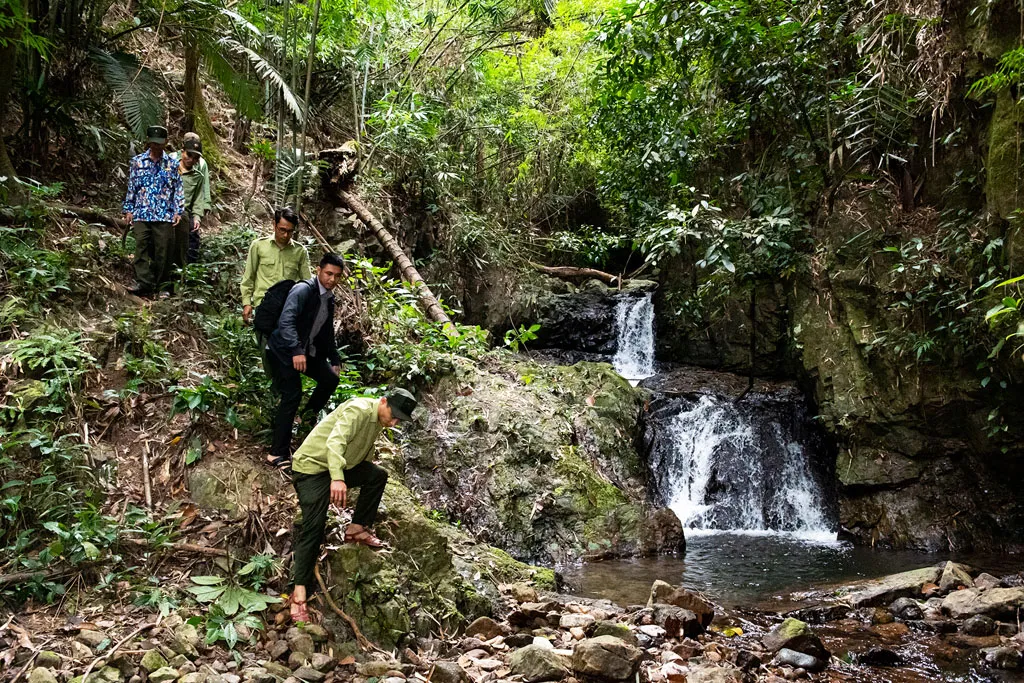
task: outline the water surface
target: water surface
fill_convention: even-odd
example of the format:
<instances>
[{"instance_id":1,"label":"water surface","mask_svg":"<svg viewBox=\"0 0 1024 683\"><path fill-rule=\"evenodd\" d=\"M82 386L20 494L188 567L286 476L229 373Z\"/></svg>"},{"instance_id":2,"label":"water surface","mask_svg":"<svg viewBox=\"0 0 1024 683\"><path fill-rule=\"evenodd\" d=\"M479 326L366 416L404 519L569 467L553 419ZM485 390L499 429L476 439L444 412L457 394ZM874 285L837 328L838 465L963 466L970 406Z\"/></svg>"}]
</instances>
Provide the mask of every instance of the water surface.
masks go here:
<instances>
[{"instance_id":1,"label":"water surface","mask_svg":"<svg viewBox=\"0 0 1024 683\"><path fill-rule=\"evenodd\" d=\"M703 592L724 607L751 607L770 608L789 593L827 584L873 578L930 565L950 559L964 560L980 571L988 571L998 576L1020 570L1024 558L1017 556L955 556L905 551L877 550L844 542L816 543L777 534L718 534L688 537L685 557L666 556L591 563L561 570L574 592L583 596L606 598L622 605L646 604L652 582L658 579Z\"/></svg>"}]
</instances>

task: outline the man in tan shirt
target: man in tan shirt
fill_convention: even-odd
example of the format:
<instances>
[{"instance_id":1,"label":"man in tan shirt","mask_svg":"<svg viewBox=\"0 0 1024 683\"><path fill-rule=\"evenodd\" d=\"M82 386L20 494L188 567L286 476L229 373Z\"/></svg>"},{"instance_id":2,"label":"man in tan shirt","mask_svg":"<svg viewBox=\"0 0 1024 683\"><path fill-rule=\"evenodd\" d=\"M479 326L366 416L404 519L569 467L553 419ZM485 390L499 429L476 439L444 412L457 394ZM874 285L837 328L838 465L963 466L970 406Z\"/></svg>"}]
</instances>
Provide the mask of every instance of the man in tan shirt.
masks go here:
<instances>
[{"instance_id":1,"label":"man in tan shirt","mask_svg":"<svg viewBox=\"0 0 1024 683\"><path fill-rule=\"evenodd\" d=\"M346 507L348 488L359 488L360 492L351 522L345 530L344 541L379 549L383 544L369 529L375 520L388 478L387 471L371 461L376 440L383 429L395 426L399 420L409 420L417 403L412 394L403 389L393 389L383 398L352 398L337 408L316 426L292 457L293 482L302 512L301 530L294 544L293 559L294 587L291 602L291 616L294 621L306 621L308 617L306 606L307 594L314 586L314 568L324 537L328 507L331 503Z\"/></svg>"}]
</instances>

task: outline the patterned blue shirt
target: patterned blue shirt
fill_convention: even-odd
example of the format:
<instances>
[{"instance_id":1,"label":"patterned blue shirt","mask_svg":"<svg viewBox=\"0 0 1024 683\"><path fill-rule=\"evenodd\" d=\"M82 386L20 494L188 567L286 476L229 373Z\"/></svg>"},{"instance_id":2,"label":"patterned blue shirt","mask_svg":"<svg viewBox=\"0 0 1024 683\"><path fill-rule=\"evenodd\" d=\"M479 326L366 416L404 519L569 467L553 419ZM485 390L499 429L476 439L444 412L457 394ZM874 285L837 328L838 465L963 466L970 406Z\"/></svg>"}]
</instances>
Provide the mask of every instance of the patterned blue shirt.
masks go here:
<instances>
[{"instance_id":1,"label":"patterned blue shirt","mask_svg":"<svg viewBox=\"0 0 1024 683\"><path fill-rule=\"evenodd\" d=\"M178 162L169 154L165 153L160 161L154 163L148 150L131 159L127 193L123 206L123 213L132 213L134 221L171 222L176 215L181 215L184 211L184 197L182 180L178 170Z\"/></svg>"}]
</instances>

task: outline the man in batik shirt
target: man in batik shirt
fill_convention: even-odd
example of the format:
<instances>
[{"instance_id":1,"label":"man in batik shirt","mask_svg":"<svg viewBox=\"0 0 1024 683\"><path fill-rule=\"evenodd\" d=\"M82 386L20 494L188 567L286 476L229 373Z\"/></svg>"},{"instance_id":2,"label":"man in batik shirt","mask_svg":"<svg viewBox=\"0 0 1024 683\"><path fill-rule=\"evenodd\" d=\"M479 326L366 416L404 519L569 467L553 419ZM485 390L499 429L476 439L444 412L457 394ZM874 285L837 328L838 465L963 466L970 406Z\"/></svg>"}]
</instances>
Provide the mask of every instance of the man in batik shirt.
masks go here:
<instances>
[{"instance_id":1,"label":"man in batik shirt","mask_svg":"<svg viewBox=\"0 0 1024 683\"><path fill-rule=\"evenodd\" d=\"M184 210L184 197L182 181L176 159L164 153L168 133L163 126L151 126L147 129L148 149L131 160L127 194L123 206L124 217L132 226L136 244L135 259L136 285L129 291L140 296L150 296L161 286L174 287L169 282L173 259L174 236L173 227L177 225Z\"/></svg>"}]
</instances>

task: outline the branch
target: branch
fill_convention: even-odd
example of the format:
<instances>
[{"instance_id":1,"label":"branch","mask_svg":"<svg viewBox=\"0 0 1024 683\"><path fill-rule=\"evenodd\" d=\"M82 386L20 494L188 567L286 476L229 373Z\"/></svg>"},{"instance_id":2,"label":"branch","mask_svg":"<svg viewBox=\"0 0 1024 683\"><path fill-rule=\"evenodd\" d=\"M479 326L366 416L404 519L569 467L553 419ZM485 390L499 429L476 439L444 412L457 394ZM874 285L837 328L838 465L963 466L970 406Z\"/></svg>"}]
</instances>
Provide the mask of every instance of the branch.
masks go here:
<instances>
[{"instance_id":1,"label":"branch","mask_svg":"<svg viewBox=\"0 0 1024 683\"><path fill-rule=\"evenodd\" d=\"M358 645L364 650L377 649L361 632L353 618L343 611L334 601L323 579L319 570L319 566L315 565L314 570L315 576L327 603L336 614L346 621L352 630L356 638Z\"/></svg>"},{"instance_id":2,"label":"branch","mask_svg":"<svg viewBox=\"0 0 1024 683\"><path fill-rule=\"evenodd\" d=\"M618 276L594 269L564 266L545 266L534 263L529 264L536 270L541 273L563 279L593 278L600 280L608 285L615 286L620 284L620 279Z\"/></svg>"}]
</instances>

